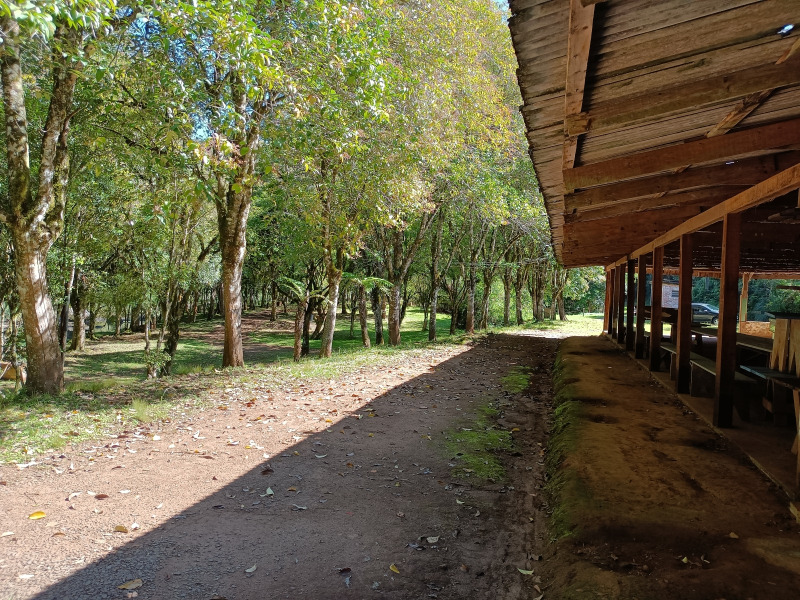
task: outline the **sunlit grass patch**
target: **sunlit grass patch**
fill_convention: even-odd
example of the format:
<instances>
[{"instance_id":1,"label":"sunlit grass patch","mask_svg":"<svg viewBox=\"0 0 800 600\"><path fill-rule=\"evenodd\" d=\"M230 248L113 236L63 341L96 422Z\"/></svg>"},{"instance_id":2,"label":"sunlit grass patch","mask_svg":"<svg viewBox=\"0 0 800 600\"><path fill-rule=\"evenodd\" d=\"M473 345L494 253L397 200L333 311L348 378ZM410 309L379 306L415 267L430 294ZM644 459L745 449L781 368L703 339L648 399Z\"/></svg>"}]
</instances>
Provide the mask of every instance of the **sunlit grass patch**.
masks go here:
<instances>
[{"instance_id":1,"label":"sunlit grass patch","mask_svg":"<svg viewBox=\"0 0 800 600\"><path fill-rule=\"evenodd\" d=\"M452 472L454 477L470 477L491 481L499 481L504 479L506 474L498 453L502 451L509 451L513 449L513 440L510 432L496 427L496 418L500 411L490 402L479 409L473 421L450 430L445 435L445 450L455 465Z\"/></svg>"}]
</instances>

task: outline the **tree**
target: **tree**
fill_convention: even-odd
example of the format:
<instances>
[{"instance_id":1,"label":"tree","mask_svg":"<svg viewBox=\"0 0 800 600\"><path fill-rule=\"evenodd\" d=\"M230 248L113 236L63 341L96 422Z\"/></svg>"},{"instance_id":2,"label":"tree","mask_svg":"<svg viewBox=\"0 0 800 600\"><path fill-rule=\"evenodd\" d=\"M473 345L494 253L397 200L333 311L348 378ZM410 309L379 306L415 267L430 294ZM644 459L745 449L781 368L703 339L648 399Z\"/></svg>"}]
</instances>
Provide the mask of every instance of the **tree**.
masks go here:
<instances>
[{"instance_id":1,"label":"tree","mask_svg":"<svg viewBox=\"0 0 800 600\"><path fill-rule=\"evenodd\" d=\"M70 156L68 142L75 88L95 48L96 38L114 12L111 2L96 2L89 0L76 7L73 3L57 1L17 8L0 7L0 34L3 44L0 65L6 135L7 193L0 203L0 219L10 230L15 250L16 278L25 333L28 362L28 385L35 392L58 393L63 387L63 371L55 315L48 289L46 262L47 252L61 231L70 172ZM33 114L34 121L30 122L26 104L26 88L23 64L31 67L36 86L43 85L46 78L53 82L41 114ZM32 161L30 144L37 143ZM44 115L43 124L35 122Z\"/></svg>"}]
</instances>

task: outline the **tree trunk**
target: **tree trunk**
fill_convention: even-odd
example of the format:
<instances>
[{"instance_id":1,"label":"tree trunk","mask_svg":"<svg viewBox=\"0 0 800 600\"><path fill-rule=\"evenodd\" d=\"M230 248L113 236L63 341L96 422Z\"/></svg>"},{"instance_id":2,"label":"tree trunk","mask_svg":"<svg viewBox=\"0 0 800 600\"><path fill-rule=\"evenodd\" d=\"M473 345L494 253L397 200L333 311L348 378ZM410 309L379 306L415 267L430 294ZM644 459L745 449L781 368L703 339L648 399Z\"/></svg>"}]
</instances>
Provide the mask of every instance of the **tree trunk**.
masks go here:
<instances>
[{"instance_id":1,"label":"tree trunk","mask_svg":"<svg viewBox=\"0 0 800 600\"><path fill-rule=\"evenodd\" d=\"M79 285L74 291L72 300L73 316L73 334L71 342L70 350L80 352L85 351L86 333L85 321L87 314L85 299Z\"/></svg>"},{"instance_id":2,"label":"tree trunk","mask_svg":"<svg viewBox=\"0 0 800 600\"><path fill-rule=\"evenodd\" d=\"M332 354L332 347L335 329L340 287L342 277L343 251L338 248L335 259L329 249L326 253L327 258L326 273L328 285L328 301L327 314L324 323L321 340L320 358L330 358Z\"/></svg>"},{"instance_id":3,"label":"tree trunk","mask_svg":"<svg viewBox=\"0 0 800 600\"><path fill-rule=\"evenodd\" d=\"M384 345L383 320L383 308L384 304L383 295L378 288L374 288L372 292L372 306L375 324L375 345Z\"/></svg>"},{"instance_id":4,"label":"tree trunk","mask_svg":"<svg viewBox=\"0 0 800 600\"><path fill-rule=\"evenodd\" d=\"M466 335L473 335L475 328L475 300L476 276L474 263L469 266L469 275L467 281L467 307L465 331Z\"/></svg>"},{"instance_id":5,"label":"tree trunk","mask_svg":"<svg viewBox=\"0 0 800 600\"><path fill-rule=\"evenodd\" d=\"M389 344L393 346L399 345L401 340L401 335L400 331L402 303L401 294L402 290L400 284L394 284L389 292L389 313L388 317L389 339Z\"/></svg>"},{"instance_id":6,"label":"tree trunk","mask_svg":"<svg viewBox=\"0 0 800 600\"><path fill-rule=\"evenodd\" d=\"M362 284L358 289L358 309L361 332L362 343L365 348L371 348L370 340L368 328L367 299L366 288Z\"/></svg>"},{"instance_id":7,"label":"tree trunk","mask_svg":"<svg viewBox=\"0 0 800 600\"><path fill-rule=\"evenodd\" d=\"M308 303L308 296L307 294L298 300L295 317L294 326L294 335L293 358L294 362L298 362L303 354L302 350L303 340L303 333L304 329L303 324L305 314Z\"/></svg>"},{"instance_id":8,"label":"tree trunk","mask_svg":"<svg viewBox=\"0 0 800 600\"><path fill-rule=\"evenodd\" d=\"M273 281L271 285L271 302L270 321L274 322L277 320L278 298L278 289L277 282Z\"/></svg>"},{"instance_id":9,"label":"tree trunk","mask_svg":"<svg viewBox=\"0 0 800 600\"><path fill-rule=\"evenodd\" d=\"M88 339L93 341L96 339L95 332L97 320L97 307L95 303L90 303L88 310L88 321L87 332L86 334Z\"/></svg>"},{"instance_id":10,"label":"tree trunk","mask_svg":"<svg viewBox=\"0 0 800 600\"><path fill-rule=\"evenodd\" d=\"M512 272L510 268L506 268L504 272L503 282L504 288L504 301L503 324L506 327L510 325L510 307L511 299L512 277Z\"/></svg>"},{"instance_id":11,"label":"tree trunk","mask_svg":"<svg viewBox=\"0 0 800 600\"><path fill-rule=\"evenodd\" d=\"M308 356L310 353L310 323L315 310L315 306L318 300L310 300L307 304L304 315L303 322L303 339L301 351L301 356Z\"/></svg>"},{"instance_id":12,"label":"tree trunk","mask_svg":"<svg viewBox=\"0 0 800 600\"><path fill-rule=\"evenodd\" d=\"M439 288L437 285L433 290L431 296L429 320L428 333L428 337L429 341L435 341L437 338L437 318L438 302Z\"/></svg>"},{"instance_id":13,"label":"tree trunk","mask_svg":"<svg viewBox=\"0 0 800 600\"><path fill-rule=\"evenodd\" d=\"M63 363L57 335L56 317L47 288L46 275L46 252L36 246L26 233L13 228L15 253L15 272L20 304L20 309L25 333L28 368L27 386L36 393L59 394L63 388Z\"/></svg>"},{"instance_id":14,"label":"tree trunk","mask_svg":"<svg viewBox=\"0 0 800 600\"><path fill-rule=\"evenodd\" d=\"M70 301L76 273L76 258L73 253L71 264L70 275L65 281L63 301L60 313L59 324L59 343L62 352L66 351Z\"/></svg>"}]
</instances>

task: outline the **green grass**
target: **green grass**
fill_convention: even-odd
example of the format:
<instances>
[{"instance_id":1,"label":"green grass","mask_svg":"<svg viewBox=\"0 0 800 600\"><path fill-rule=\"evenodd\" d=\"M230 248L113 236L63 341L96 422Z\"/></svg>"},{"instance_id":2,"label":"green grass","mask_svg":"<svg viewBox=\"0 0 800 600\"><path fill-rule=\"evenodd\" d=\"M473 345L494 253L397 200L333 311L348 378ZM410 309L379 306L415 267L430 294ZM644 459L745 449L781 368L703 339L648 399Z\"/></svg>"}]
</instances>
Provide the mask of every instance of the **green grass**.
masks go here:
<instances>
[{"instance_id":1,"label":"green grass","mask_svg":"<svg viewBox=\"0 0 800 600\"><path fill-rule=\"evenodd\" d=\"M67 445L101 438L119 428L168 418L171 409L178 405L183 410L202 405L209 391L232 385L242 388L305 379L334 378L368 365L392 364L397 353L411 354L430 345L427 332L422 330L423 312L412 308L408 310L402 329L402 343L400 347L374 346L368 351L362 347L357 321L351 338L349 317L338 317L331 360L316 359L321 342L312 340L310 356L297 363L291 361L293 338L290 323L265 321L260 329L248 335L245 342L245 368L220 370L221 346L221 320L202 321L184 327L173 367L173 377L147 382L143 354L144 341L141 335L125 335L118 339L103 333L81 353L67 354L65 369L66 389L59 397L42 396L30 397L25 393L13 393L13 382L3 382L0 400L0 462L29 462L34 457ZM488 479L502 478L502 468L491 452L506 449L511 435L493 428L489 407L485 407L475 424L464 427L473 431L460 431L457 444L463 447L461 465L473 476ZM561 329L576 333L598 327L596 318L577 316L566 322L543 322L508 328L491 328L496 332L530 329ZM449 336L450 317L445 315L437 320L438 344L458 344L471 341L462 332ZM507 389L514 391L527 382L528 375L520 371L508 374ZM370 335L374 345L373 323L370 319ZM176 393L165 394L168 387L176 388Z\"/></svg>"},{"instance_id":2,"label":"green grass","mask_svg":"<svg viewBox=\"0 0 800 600\"><path fill-rule=\"evenodd\" d=\"M445 449L448 455L457 465L452 471L453 477L470 477L490 481L502 481L506 474L498 453L502 451L510 451L513 447L511 432L496 428L496 418L499 412L491 402L479 408L475 420L452 429L445 433Z\"/></svg>"}]
</instances>

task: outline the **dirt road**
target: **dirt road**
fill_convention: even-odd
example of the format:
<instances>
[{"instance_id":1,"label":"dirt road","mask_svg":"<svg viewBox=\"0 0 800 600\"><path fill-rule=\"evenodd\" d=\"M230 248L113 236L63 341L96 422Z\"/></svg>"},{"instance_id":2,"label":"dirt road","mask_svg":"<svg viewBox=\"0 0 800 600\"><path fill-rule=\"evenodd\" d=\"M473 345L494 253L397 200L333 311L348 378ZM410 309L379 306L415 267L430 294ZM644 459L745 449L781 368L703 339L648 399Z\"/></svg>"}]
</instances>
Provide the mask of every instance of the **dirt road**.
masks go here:
<instances>
[{"instance_id":1,"label":"dirt road","mask_svg":"<svg viewBox=\"0 0 800 600\"><path fill-rule=\"evenodd\" d=\"M544 584L537 575L544 534L542 505L543 459L552 397L551 372L557 339L497 335L472 346L420 350L412 358L391 368L368 367L335 380L299 382L281 389L229 386L216 393L208 409L66 452L30 469L0 466L0 534L0 598L55 600L138 598L146 599L367 598L535 598ZM501 456L506 479L479 482L452 449L460 431L472 429L479 414L491 414L497 431L511 433L515 446ZM530 374L531 386L521 391L509 391L508 374ZM46 515L36 521L28 517L38 510Z\"/></svg>"}]
</instances>

